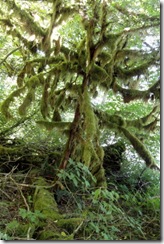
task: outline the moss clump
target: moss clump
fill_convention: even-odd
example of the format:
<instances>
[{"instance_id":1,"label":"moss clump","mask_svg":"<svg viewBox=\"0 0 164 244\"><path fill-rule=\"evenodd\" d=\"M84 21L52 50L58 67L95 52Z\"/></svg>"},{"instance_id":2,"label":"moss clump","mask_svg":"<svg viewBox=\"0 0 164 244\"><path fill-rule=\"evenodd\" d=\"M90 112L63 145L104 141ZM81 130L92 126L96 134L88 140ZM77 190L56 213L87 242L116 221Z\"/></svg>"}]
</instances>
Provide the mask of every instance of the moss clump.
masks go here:
<instances>
[{"instance_id":1,"label":"moss clump","mask_svg":"<svg viewBox=\"0 0 164 244\"><path fill-rule=\"evenodd\" d=\"M41 240L73 240L74 238L74 232L76 228L80 225L83 220L82 218L74 218L64 219L62 215L59 212L58 207L53 195L48 188L49 187L47 183L44 178L40 177L38 177L38 179L33 183L36 185L36 189L34 193L33 200L34 211L39 210L44 216L44 223L42 222L38 225L43 227L40 231L38 239Z\"/></svg>"},{"instance_id":2,"label":"moss clump","mask_svg":"<svg viewBox=\"0 0 164 244\"><path fill-rule=\"evenodd\" d=\"M35 183L37 186L34 195L33 200L34 206L34 210L39 210L44 215L46 219L50 219L55 221L61 218L61 215L60 215L58 210L57 203L56 203L53 195L50 191L46 189L47 184L43 177L39 177L38 180L37 179Z\"/></svg>"},{"instance_id":3,"label":"moss clump","mask_svg":"<svg viewBox=\"0 0 164 244\"><path fill-rule=\"evenodd\" d=\"M45 229L44 232L43 230L39 236L38 240L62 240L60 241L64 240L62 241L74 240L74 236L71 234L72 235L67 235L66 233L62 231L60 232L59 230L55 232L55 230L54 229L50 230Z\"/></svg>"}]
</instances>

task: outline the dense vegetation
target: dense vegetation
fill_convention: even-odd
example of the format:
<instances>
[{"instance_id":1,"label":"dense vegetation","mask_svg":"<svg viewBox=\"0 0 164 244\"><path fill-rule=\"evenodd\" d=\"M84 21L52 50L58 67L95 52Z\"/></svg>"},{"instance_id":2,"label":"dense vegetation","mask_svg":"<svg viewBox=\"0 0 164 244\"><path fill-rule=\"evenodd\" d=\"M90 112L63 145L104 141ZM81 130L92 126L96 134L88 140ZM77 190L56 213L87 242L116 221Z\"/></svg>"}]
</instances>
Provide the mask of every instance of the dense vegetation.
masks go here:
<instances>
[{"instance_id":1,"label":"dense vegetation","mask_svg":"<svg viewBox=\"0 0 164 244\"><path fill-rule=\"evenodd\" d=\"M75 1L61 0L0 0L1 8L0 13L1 17L0 44L2 54L0 60L0 183L0 239L5 240L160 240L160 164L159 160L160 126L160 56L159 52L160 44L159 38L160 10L159 2L152 0L127 1L117 0L79 0Z\"/></svg>"}]
</instances>

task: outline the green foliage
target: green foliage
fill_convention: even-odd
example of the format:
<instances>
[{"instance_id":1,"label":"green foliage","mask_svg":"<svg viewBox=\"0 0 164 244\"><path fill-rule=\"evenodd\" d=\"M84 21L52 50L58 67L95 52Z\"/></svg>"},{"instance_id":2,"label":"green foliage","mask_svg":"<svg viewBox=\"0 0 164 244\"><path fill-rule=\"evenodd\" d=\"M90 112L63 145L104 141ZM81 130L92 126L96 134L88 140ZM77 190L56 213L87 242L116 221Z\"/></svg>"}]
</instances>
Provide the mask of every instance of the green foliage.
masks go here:
<instances>
[{"instance_id":1,"label":"green foliage","mask_svg":"<svg viewBox=\"0 0 164 244\"><path fill-rule=\"evenodd\" d=\"M12 220L11 222L7 223L6 228L7 232L11 233L15 233L16 230L19 226L19 222L16 220Z\"/></svg>"},{"instance_id":2,"label":"green foliage","mask_svg":"<svg viewBox=\"0 0 164 244\"><path fill-rule=\"evenodd\" d=\"M94 182L95 184L96 180L91 173L88 168L88 167L83 164L79 162L75 162L71 159L69 159L69 163L66 171L64 170L60 170L60 172L58 174L59 179L64 183L66 183L69 188L69 186L73 186L75 191L79 190L79 187L82 186L81 190L82 189L85 191L91 187ZM70 188L73 189L72 187Z\"/></svg>"},{"instance_id":3,"label":"green foliage","mask_svg":"<svg viewBox=\"0 0 164 244\"><path fill-rule=\"evenodd\" d=\"M35 224L40 221L38 220L45 217L44 216L39 210L36 210L33 212L29 210L27 210L23 208L19 208L19 214L22 218L22 219L26 220L31 223L35 223Z\"/></svg>"},{"instance_id":4,"label":"green foliage","mask_svg":"<svg viewBox=\"0 0 164 244\"><path fill-rule=\"evenodd\" d=\"M113 221L114 217L114 212L119 212L119 210L114 203L115 201L116 203L119 198L119 197L118 193L114 191L109 191L100 188L92 192L92 197L91 195L92 203L91 201L89 212L88 210L87 220L89 223L86 228L88 233L92 233L92 236L90 236L90 240L97 240L95 239L104 240L114 240L117 238L116 235L119 230L117 227L111 225L110 223Z\"/></svg>"},{"instance_id":5,"label":"green foliage","mask_svg":"<svg viewBox=\"0 0 164 244\"><path fill-rule=\"evenodd\" d=\"M11 237L6 234L2 232L0 232L0 240L5 240L6 241L11 240Z\"/></svg>"},{"instance_id":6,"label":"green foliage","mask_svg":"<svg viewBox=\"0 0 164 244\"><path fill-rule=\"evenodd\" d=\"M89 192L90 192L90 190L96 182L96 180L91 173L88 168L88 167L83 164L79 162L75 162L71 159L69 159L69 164L68 162L67 170L60 170L58 174L56 175L59 177L59 181L61 182L64 187L64 189L60 190L61 189L57 190L56 194L57 202L63 202L69 206L69 203L70 205L78 207L77 210L78 212L85 208L85 203L81 198L84 193L84 195Z\"/></svg>"},{"instance_id":7,"label":"green foliage","mask_svg":"<svg viewBox=\"0 0 164 244\"><path fill-rule=\"evenodd\" d=\"M61 171L58 175L60 180L65 187L65 189L56 191L58 203L65 200L64 205L71 209L72 203L74 207L74 214L80 213L85 219L82 227L78 234L79 237L85 240L137 240L141 239L146 240L148 237L145 232L151 218L153 218L155 225L159 227L159 214L160 204L159 195L160 191L158 182L159 180L159 173L150 174L151 169L142 168L140 171L137 167L133 172L133 175L125 175L126 171L125 167L120 175L110 176L110 180L108 182L108 186L109 190L100 188L94 189L88 181L88 173L84 175L82 174L85 170L81 171L83 165L69 160L69 170L71 165L74 169L76 164L77 165L76 169L67 172ZM159 231L155 230L151 236L152 239L159 238ZM112 186L112 182L114 186L114 190L110 190ZM80 182L78 177L82 177ZM80 191L79 188L79 184L81 184ZM88 172L87 167L86 172Z\"/></svg>"}]
</instances>

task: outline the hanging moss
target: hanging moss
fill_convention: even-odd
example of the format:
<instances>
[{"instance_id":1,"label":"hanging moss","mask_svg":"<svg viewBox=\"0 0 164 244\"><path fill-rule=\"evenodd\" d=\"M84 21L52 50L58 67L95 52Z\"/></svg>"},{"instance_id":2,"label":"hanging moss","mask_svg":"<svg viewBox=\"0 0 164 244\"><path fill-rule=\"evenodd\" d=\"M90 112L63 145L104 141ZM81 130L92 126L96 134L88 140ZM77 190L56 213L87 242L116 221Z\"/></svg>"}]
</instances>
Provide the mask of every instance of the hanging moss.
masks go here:
<instances>
[{"instance_id":1,"label":"hanging moss","mask_svg":"<svg viewBox=\"0 0 164 244\"><path fill-rule=\"evenodd\" d=\"M4 115L7 119L12 119L13 117L9 111L9 107L12 101L13 103L15 98L15 97L19 97L21 93L23 93L25 90L25 86L21 88L19 88L10 94L8 98L3 102L1 106L1 110Z\"/></svg>"},{"instance_id":2,"label":"hanging moss","mask_svg":"<svg viewBox=\"0 0 164 244\"><path fill-rule=\"evenodd\" d=\"M102 68L108 63L111 61L112 55L106 52L102 52L99 54L99 58L100 62Z\"/></svg>"},{"instance_id":3,"label":"hanging moss","mask_svg":"<svg viewBox=\"0 0 164 244\"><path fill-rule=\"evenodd\" d=\"M56 100L54 105L56 109L57 108L58 110L58 107L59 109L62 104L64 100L65 96L65 91L62 91L58 96Z\"/></svg>"},{"instance_id":4,"label":"hanging moss","mask_svg":"<svg viewBox=\"0 0 164 244\"><path fill-rule=\"evenodd\" d=\"M34 89L40 85L40 79L38 78L41 78L41 75L37 76L39 75L35 75L35 76L30 77L27 82L27 85L28 89Z\"/></svg>"},{"instance_id":5,"label":"hanging moss","mask_svg":"<svg viewBox=\"0 0 164 244\"><path fill-rule=\"evenodd\" d=\"M41 126L44 126L47 130L51 130L55 128L62 129L60 130L70 129L71 123L72 122L55 122L51 121L53 122L47 121L36 121L37 124Z\"/></svg>"},{"instance_id":6,"label":"hanging moss","mask_svg":"<svg viewBox=\"0 0 164 244\"><path fill-rule=\"evenodd\" d=\"M70 95L75 97L79 96L82 92L82 88L81 85L76 85L71 83L67 83L66 86L66 90L70 92Z\"/></svg>"},{"instance_id":7,"label":"hanging moss","mask_svg":"<svg viewBox=\"0 0 164 244\"><path fill-rule=\"evenodd\" d=\"M40 107L41 113L44 119L47 119L45 118L49 117L49 106L48 102L49 92L48 94L49 82L47 81L46 80L43 88L42 99L41 97Z\"/></svg>"},{"instance_id":8,"label":"hanging moss","mask_svg":"<svg viewBox=\"0 0 164 244\"><path fill-rule=\"evenodd\" d=\"M91 71L91 81L94 82L102 83L108 80L108 84L110 82L109 80L109 76L107 72L101 67L95 64L94 65Z\"/></svg>"},{"instance_id":9,"label":"hanging moss","mask_svg":"<svg viewBox=\"0 0 164 244\"><path fill-rule=\"evenodd\" d=\"M144 101L148 101L148 100L150 97L150 93L149 89L147 90L142 91L142 90L129 89L123 88L118 84L115 82L113 85L113 90L115 93L120 92L123 97L124 101L124 103L129 103L131 101L139 99L143 99Z\"/></svg>"},{"instance_id":10,"label":"hanging moss","mask_svg":"<svg viewBox=\"0 0 164 244\"><path fill-rule=\"evenodd\" d=\"M34 89L30 89L25 98L22 104L21 105L20 107L19 105L18 111L21 116L25 116L27 112L27 110L31 104L35 99L35 93Z\"/></svg>"},{"instance_id":11,"label":"hanging moss","mask_svg":"<svg viewBox=\"0 0 164 244\"><path fill-rule=\"evenodd\" d=\"M21 28L25 29L25 31L27 31L30 35L34 33L39 36L44 37L44 33L45 34L43 30L40 26L38 26L36 22L35 22L33 17L23 9L22 9L13 1L6 1L7 6L8 4L9 9L12 9L14 14L16 17L17 18L21 20L23 24L22 23Z\"/></svg>"}]
</instances>

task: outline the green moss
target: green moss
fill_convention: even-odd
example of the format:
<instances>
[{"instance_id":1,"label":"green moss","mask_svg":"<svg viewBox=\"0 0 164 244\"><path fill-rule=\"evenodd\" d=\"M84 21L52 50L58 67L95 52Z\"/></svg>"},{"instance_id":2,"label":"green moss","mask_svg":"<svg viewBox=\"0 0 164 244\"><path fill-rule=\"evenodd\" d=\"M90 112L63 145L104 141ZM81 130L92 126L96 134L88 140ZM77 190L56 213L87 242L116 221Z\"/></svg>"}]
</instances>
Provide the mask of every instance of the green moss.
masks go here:
<instances>
[{"instance_id":1,"label":"green moss","mask_svg":"<svg viewBox=\"0 0 164 244\"><path fill-rule=\"evenodd\" d=\"M15 98L16 97L21 96L19 95L25 91L25 86L21 88L19 88L11 93L7 99L3 102L1 106L1 110L4 115L7 119L9 119L13 118L13 117L9 111L9 107L12 101L13 103Z\"/></svg>"},{"instance_id":2,"label":"green moss","mask_svg":"<svg viewBox=\"0 0 164 244\"><path fill-rule=\"evenodd\" d=\"M91 159L92 155L92 143L90 142L86 142L84 146L83 157L82 156L85 165L88 167L90 166Z\"/></svg>"},{"instance_id":3,"label":"green moss","mask_svg":"<svg viewBox=\"0 0 164 244\"><path fill-rule=\"evenodd\" d=\"M105 187L106 189L107 185L105 176L105 172L103 167L101 166L97 173L93 175L96 177L97 182L97 186Z\"/></svg>"},{"instance_id":4,"label":"green moss","mask_svg":"<svg viewBox=\"0 0 164 244\"><path fill-rule=\"evenodd\" d=\"M89 93L87 89L85 89L84 94L83 109L85 117L85 124L86 136L86 140L88 141L93 139L94 135L95 135L97 130L96 123L95 115L93 111L93 109L91 105Z\"/></svg>"},{"instance_id":5,"label":"green moss","mask_svg":"<svg viewBox=\"0 0 164 244\"><path fill-rule=\"evenodd\" d=\"M61 219L57 221L57 226L63 229L66 229L69 233L73 233L74 230L80 225L83 220L82 218L72 218L68 219Z\"/></svg>"},{"instance_id":6,"label":"green moss","mask_svg":"<svg viewBox=\"0 0 164 244\"><path fill-rule=\"evenodd\" d=\"M50 191L46 189L47 184L44 178L40 177L39 177L37 181L35 181L36 186L37 185L34 195L33 200L34 206L34 210L38 210L44 215L46 219L50 219L55 221L61 218L61 216L59 213L56 201L55 202L54 196Z\"/></svg>"},{"instance_id":7,"label":"green moss","mask_svg":"<svg viewBox=\"0 0 164 244\"><path fill-rule=\"evenodd\" d=\"M44 119L46 119L46 117L49 117L49 100L48 102L49 94L48 90L49 86L49 82L47 81L45 81L45 84L44 84L42 96L40 104L41 113Z\"/></svg>"},{"instance_id":8,"label":"green moss","mask_svg":"<svg viewBox=\"0 0 164 244\"><path fill-rule=\"evenodd\" d=\"M97 145L96 150L97 155L100 161L102 161L104 157L104 151L102 147Z\"/></svg>"},{"instance_id":9,"label":"green moss","mask_svg":"<svg viewBox=\"0 0 164 244\"><path fill-rule=\"evenodd\" d=\"M33 183L36 185L36 189L33 197L33 201L34 211L38 210L44 215L45 223L44 221L44 226L42 225L43 229L40 231L38 239L41 240L73 240L74 235L73 234L74 230L81 224L82 220L83 222L82 218L77 218L63 219L63 217L59 212L57 204L54 198L54 195L47 189L48 185L44 178L40 177L38 177L38 179Z\"/></svg>"},{"instance_id":10,"label":"green moss","mask_svg":"<svg viewBox=\"0 0 164 244\"><path fill-rule=\"evenodd\" d=\"M41 232L39 236L38 240L63 240L65 241L69 240L73 240L74 239L73 235L67 235L66 233L62 231L60 233L59 229L58 231L54 231L56 230L54 229L50 230L46 230L42 231Z\"/></svg>"},{"instance_id":11,"label":"green moss","mask_svg":"<svg viewBox=\"0 0 164 244\"><path fill-rule=\"evenodd\" d=\"M27 110L31 104L35 99L35 91L32 89L30 89L25 98L22 104L21 105L20 107L19 105L18 111L21 116L25 116L27 112Z\"/></svg>"},{"instance_id":12,"label":"green moss","mask_svg":"<svg viewBox=\"0 0 164 244\"><path fill-rule=\"evenodd\" d=\"M9 154L15 154L16 153L18 149L5 147L0 145L0 155Z\"/></svg>"},{"instance_id":13,"label":"green moss","mask_svg":"<svg viewBox=\"0 0 164 244\"><path fill-rule=\"evenodd\" d=\"M94 115L93 109L91 105L89 93L87 89L87 87L84 92L83 98L82 109L84 116L84 126L85 140L83 148L83 153L82 160L87 167L89 167L91 162L91 159L93 154L94 148L93 141L95 137L97 130L97 122L95 118L95 113Z\"/></svg>"},{"instance_id":14,"label":"green moss","mask_svg":"<svg viewBox=\"0 0 164 244\"><path fill-rule=\"evenodd\" d=\"M102 83L108 80L109 83L109 76L107 72L101 67L95 64L92 69L91 72L91 81L94 82Z\"/></svg>"},{"instance_id":15,"label":"green moss","mask_svg":"<svg viewBox=\"0 0 164 244\"><path fill-rule=\"evenodd\" d=\"M142 158L146 163L147 166L150 167L156 166L154 158L151 156L150 152L149 152L141 141L129 131L127 129L123 128L121 128L121 130L127 138L131 143L136 151Z\"/></svg>"},{"instance_id":16,"label":"green moss","mask_svg":"<svg viewBox=\"0 0 164 244\"><path fill-rule=\"evenodd\" d=\"M83 150L82 151L82 160L87 167L88 167L93 175L96 176L97 183L95 184L101 185L102 182L103 186L107 185L106 184L106 181L104 175L105 173L102 166L103 161L104 153L103 149L98 145L99 136L98 121L91 105L89 91L88 93L87 87L84 92L84 94L82 106L82 111L84 115L84 141L82 145Z\"/></svg>"},{"instance_id":17,"label":"green moss","mask_svg":"<svg viewBox=\"0 0 164 244\"><path fill-rule=\"evenodd\" d=\"M62 129L60 130L70 129L71 123L72 122L57 122L51 121L53 122L47 121L36 121L37 124L44 127L48 130L51 130L55 128Z\"/></svg>"},{"instance_id":18,"label":"green moss","mask_svg":"<svg viewBox=\"0 0 164 244\"><path fill-rule=\"evenodd\" d=\"M38 76L39 75L35 75L35 76L30 77L28 81L27 82L27 86L30 90L30 88L36 89L35 88L40 85L40 80Z\"/></svg>"}]
</instances>

